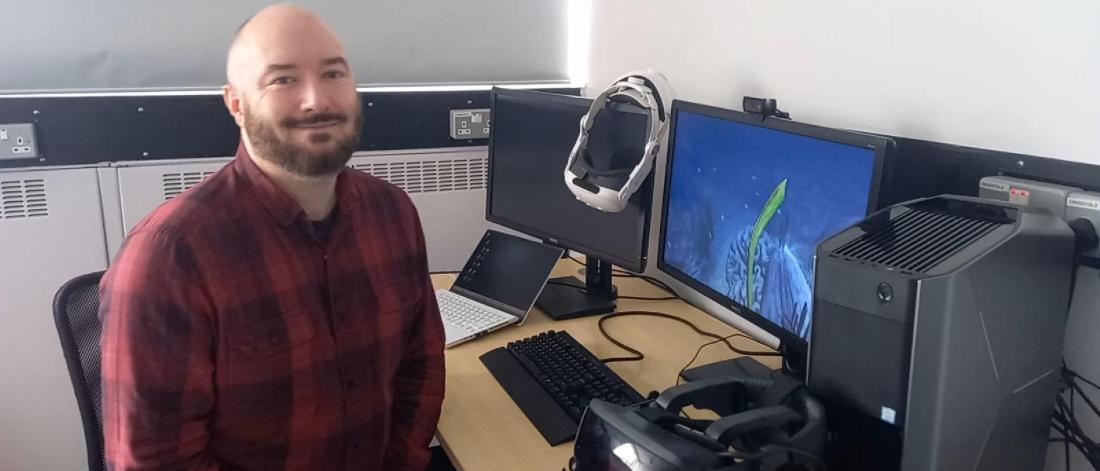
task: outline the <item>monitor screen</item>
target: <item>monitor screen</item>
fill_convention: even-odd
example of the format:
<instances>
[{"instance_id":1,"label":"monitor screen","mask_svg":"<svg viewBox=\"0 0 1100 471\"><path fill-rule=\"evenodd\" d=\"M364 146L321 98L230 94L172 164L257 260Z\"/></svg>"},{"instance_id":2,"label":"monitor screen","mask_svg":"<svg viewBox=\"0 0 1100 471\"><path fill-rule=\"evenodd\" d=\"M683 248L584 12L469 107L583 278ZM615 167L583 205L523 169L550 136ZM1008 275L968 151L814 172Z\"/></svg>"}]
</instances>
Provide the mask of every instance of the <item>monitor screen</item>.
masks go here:
<instances>
[{"instance_id":1,"label":"monitor screen","mask_svg":"<svg viewBox=\"0 0 1100 471\"><path fill-rule=\"evenodd\" d=\"M805 343L811 328L815 246L827 237L863 219L874 207L885 139L770 118L765 121L758 116L678 101L674 107L659 265L664 270L713 299L733 309L786 342Z\"/></svg>"},{"instance_id":2,"label":"monitor screen","mask_svg":"<svg viewBox=\"0 0 1100 471\"><path fill-rule=\"evenodd\" d=\"M487 229L485 234L459 274L452 288L478 295L483 303L487 300L505 305L525 314L535 302L556 263L562 254L562 249Z\"/></svg>"},{"instance_id":3,"label":"monitor screen","mask_svg":"<svg viewBox=\"0 0 1100 471\"><path fill-rule=\"evenodd\" d=\"M522 90L494 89L492 96L492 129L489 151L489 184L486 210L489 221L634 271L641 271L645 267L652 184L652 175L631 197L626 208L620 213L606 213L592 208L577 200L565 184L563 174L567 160L577 137L580 118L587 112L592 100L585 98ZM629 168L640 158L645 142L649 115L639 107L615 104L598 114L590 135L589 148L593 166L599 169Z\"/></svg>"}]
</instances>

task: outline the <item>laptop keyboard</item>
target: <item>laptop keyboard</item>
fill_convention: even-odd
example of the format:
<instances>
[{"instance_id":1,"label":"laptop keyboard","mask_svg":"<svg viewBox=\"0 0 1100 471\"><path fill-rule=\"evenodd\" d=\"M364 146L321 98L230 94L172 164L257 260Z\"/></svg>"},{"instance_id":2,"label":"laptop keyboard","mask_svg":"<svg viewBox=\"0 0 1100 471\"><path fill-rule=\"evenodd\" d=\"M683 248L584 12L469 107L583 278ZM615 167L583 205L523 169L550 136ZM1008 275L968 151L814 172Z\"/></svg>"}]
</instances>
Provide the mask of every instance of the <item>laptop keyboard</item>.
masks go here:
<instances>
[{"instance_id":1,"label":"laptop keyboard","mask_svg":"<svg viewBox=\"0 0 1100 471\"><path fill-rule=\"evenodd\" d=\"M468 300L449 291L438 291L437 296L437 301L442 316L446 322L473 332L480 331L495 326L508 319L502 314Z\"/></svg>"}]
</instances>

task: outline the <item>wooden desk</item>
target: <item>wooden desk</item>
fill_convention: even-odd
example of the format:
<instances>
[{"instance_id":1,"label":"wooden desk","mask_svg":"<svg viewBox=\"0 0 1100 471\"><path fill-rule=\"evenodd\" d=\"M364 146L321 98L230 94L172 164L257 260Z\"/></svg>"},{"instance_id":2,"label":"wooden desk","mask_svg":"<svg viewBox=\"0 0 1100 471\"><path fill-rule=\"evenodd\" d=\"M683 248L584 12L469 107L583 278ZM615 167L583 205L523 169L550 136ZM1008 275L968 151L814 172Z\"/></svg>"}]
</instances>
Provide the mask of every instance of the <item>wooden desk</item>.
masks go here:
<instances>
[{"instance_id":1,"label":"wooden desk","mask_svg":"<svg viewBox=\"0 0 1100 471\"><path fill-rule=\"evenodd\" d=\"M551 448L480 361L479 356L492 349L547 330L565 330L599 358L629 355L603 337L597 327L598 316L554 322L536 308L522 326L511 326L446 351L447 385L437 437L455 467L462 471L505 470L560 470L566 466L573 449L572 441ZM610 335L646 354L645 360L633 362L615 362L607 365L643 395L653 390L661 391L675 384L677 374L692 358L699 346L712 340L698 334L679 322L648 316L630 316L610 320L604 324ZM702 329L723 336L738 332L732 327L682 301L653 301L619 300L618 311L645 310L674 314L691 322ZM665 292L640 279L615 277L620 295L651 297L661 297ZM692 365L696 366L738 356L720 343L706 347ZM564 259L556 268L553 276L577 275L580 265ZM735 338L730 341L740 348L761 351L762 346L745 338ZM433 282L437 288L450 287L455 275L434 275ZM758 357L760 361L772 368L780 367L776 357Z\"/></svg>"}]
</instances>

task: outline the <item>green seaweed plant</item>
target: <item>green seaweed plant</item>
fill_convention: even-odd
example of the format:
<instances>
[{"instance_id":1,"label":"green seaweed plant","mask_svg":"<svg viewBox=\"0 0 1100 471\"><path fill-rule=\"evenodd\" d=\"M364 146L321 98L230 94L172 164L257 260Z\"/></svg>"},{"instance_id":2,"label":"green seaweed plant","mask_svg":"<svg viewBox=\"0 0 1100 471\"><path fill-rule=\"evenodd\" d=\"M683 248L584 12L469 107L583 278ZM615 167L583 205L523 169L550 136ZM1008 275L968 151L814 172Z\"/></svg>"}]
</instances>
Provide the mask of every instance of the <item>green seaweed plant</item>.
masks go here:
<instances>
[{"instance_id":1,"label":"green seaweed plant","mask_svg":"<svg viewBox=\"0 0 1100 471\"><path fill-rule=\"evenodd\" d=\"M759 239L766 227L785 200L785 195L787 179L783 179L775 188L765 204L755 223L748 247L747 274L746 278L747 296L748 301L747 308L752 309L754 305L754 270L756 252Z\"/></svg>"}]
</instances>

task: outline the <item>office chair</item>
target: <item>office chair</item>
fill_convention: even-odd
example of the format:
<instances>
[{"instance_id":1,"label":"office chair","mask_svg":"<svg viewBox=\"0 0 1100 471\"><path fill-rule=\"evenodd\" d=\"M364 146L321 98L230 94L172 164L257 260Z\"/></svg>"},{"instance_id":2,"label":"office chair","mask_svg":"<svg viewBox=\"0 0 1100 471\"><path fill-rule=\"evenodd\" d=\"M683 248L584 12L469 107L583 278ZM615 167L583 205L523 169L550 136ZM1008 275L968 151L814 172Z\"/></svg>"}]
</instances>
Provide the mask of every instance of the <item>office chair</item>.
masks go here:
<instances>
[{"instance_id":1,"label":"office chair","mask_svg":"<svg viewBox=\"0 0 1100 471\"><path fill-rule=\"evenodd\" d=\"M53 304L54 318L69 373L74 389L83 425L87 451L89 471L101 471L105 469L105 461L103 445L100 369L101 360L100 341L101 324L98 313L99 302L98 285L104 272L100 271L79 276L65 283L56 294Z\"/></svg>"}]
</instances>

